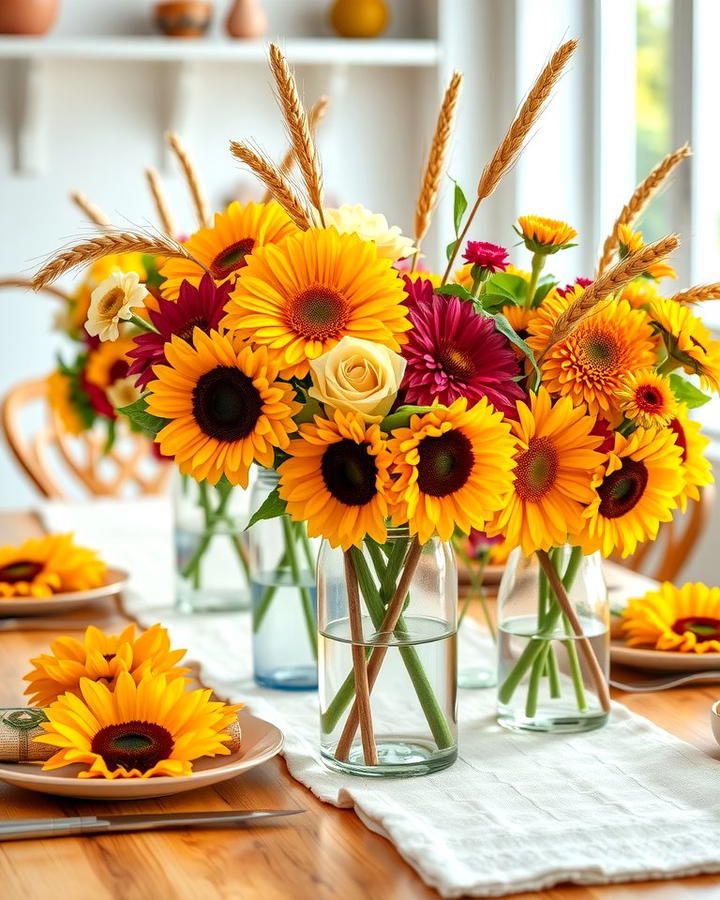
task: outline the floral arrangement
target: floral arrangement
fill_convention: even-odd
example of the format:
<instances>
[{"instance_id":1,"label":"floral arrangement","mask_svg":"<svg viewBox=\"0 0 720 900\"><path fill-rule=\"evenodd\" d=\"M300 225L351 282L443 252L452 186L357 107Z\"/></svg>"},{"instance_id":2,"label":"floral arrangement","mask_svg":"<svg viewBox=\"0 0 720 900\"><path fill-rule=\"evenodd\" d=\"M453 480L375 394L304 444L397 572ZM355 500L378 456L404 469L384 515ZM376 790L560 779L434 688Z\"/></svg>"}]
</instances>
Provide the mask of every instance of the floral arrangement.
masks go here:
<instances>
[{"instance_id":1,"label":"floral arrangement","mask_svg":"<svg viewBox=\"0 0 720 900\"><path fill-rule=\"evenodd\" d=\"M716 284L663 296L657 282L674 274L665 259L679 244L674 235L646 245L632 225L664 180L688 152L685 147L662 162L636 191L607 239L596 274L563 287L544 270L549 258L572 246L577 234L569 224L533 215L519 217L514 230L530 256L528 272L512 265L504 246L467 239L476 212L514 162L576 46L571 40L556 51L529 93L498 149L481 174L472 207L458 185L454 194L455 233L443 272L421 271L421 247L437 202L461 83L456 74L445 93L418 200L413 240L360 206L331 210L324 207L322 171L311 130L288 65L277 47L270 48L270 62L303 190L261 152L245 143L231 143L232 154L263 180L272 201L229 209L183 243L165 243L160 302L143 320L126 290L89 311L89 327L101 336L122 320L145 328L128 352L140 397L122 412L154 435L163 455L174 459L181 472L204 483L247 486L251 464L277 470L280 483L252 520L284 515L345 552L349 598L365 602L377 631L394 632L422 545L478 532L538 557L544 585L536 635L499 691L509 698L528 673L536 687L551 668L551 632L561 622L575 635L605 709L610 703L600 667L566 596L584 552L629 555L711 481L703 438L688 412L720 388L720 347L693 311L693 303L720 293ZM372 748L367 662L360 653L333 710L337 716L353 701L365 748ZM91 241L51 260L34 278L38 288L107 247ZM389 524L407 527L409 536L398 560L382 555ZM423 704L439 747L447 734L431 701ZM371 547L383 593L378 604L376 579L363 567L362 547ZM116 251L143 245L143 235L115 234ZM426 690L421 672L408 668L419 697ZM563 571L557 549L569 543L574 548ZM580 664L575 656L572 678L579 689Z\"/></svg>"},{"instance_id":2,"label":"floral arrangement","mask_svg":"<svg viewBox=\"0 0 720 900\"><path fill-rule=\"evenodd\" d=\"M649 591L642 597L631 599L623 612L621 626L629 645L683 653L720 653L720 587L709 587L701 583L687 583L679 588L666 581L659 588Z\"/></svg>"},{"instance_id":3,"label":"floral arrangement","mask_svg":"<svg viewBox=\"0 0 720 900\"><path fill-rule=\"evenodd\" d=\"M44 598L60 593L82 591L101 586L104 582L107 566L94 551L76 544L71 534L58 534L25 541L22 545L0 547L0 600L17 597Z\"/></svg>"},{"instance_id":4,"label":"floral arrangement","mask_svg":"<svg viewBox=\"0 0 720 900\"><path fill-rule=\"evenodd\" d=\"M156 624L137 637L132 624L119 635L111 636L90 625L82 642L72 637L60 637L50 645L50 652L31 660L34 667L25 677L33 705L44 709L46 720L40 723L45 732L34 740L56 749L42 767L51 770L75 764L84 765L76 777L116 779L192 775L193 762L202 757L230 754L238 745L237 711L242 707L211 700L211 690L188 688L186 677L189 669L177 666L186 651L172 649L165 629Z\"/></svg>"}]
</instances>

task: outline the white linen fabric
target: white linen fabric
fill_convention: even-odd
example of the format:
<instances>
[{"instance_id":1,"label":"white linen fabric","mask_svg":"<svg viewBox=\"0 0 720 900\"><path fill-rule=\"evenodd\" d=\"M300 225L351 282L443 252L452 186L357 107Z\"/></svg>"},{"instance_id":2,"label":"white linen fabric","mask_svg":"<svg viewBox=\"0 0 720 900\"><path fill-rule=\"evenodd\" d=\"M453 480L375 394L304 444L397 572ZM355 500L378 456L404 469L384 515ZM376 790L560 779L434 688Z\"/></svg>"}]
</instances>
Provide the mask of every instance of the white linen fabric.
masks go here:
<instances>
[{"instance_id":1,"label":"white linen fabric","mask_svg":"<svg viewBox=\"0 0 720 900\"><path fill-rule=\"evenodd\" d=\"M319 760L317 695L265 690L254 686L251 675L250 618L249 613L181 615L172 608L170 511L163 500L146 500L123 503L113 500L82 505L46 504L42 510L48 530L74 530L78 540L98 549L111 564L129 568L132 576L127 608L147 626L159 620L168 628L174 645L188 649L188 657L202 664L202 679L221 695L246 703L258 714L276 723L286 734L284 753L291 774L327 804L353 808L367 827L390 840L404 859L444 897L490 897L545 888L560 882L591 884L677 877L720 870L720 799L718 762L614 703L610 724L602 730L576 735L509 734L494 723L494 690L460 691L460 759L449 769L431 776L409 779L372 779L332 774ZM467 636L480 653L489 653L478 628Z\"/></svg>"}]
</instances>

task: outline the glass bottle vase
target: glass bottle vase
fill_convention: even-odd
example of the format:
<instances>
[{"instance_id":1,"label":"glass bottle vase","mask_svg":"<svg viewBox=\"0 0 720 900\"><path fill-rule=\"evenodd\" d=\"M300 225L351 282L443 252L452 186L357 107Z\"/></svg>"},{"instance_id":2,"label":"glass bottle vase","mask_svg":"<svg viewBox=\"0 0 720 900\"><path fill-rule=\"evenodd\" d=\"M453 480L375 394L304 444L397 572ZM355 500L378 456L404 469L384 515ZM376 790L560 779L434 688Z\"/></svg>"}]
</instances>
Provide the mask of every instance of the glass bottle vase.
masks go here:
<instances>
[{"instance_id":1,"label":"glass bottle vase","mask_svg":"<svg viewBox=\"0 0 720 900\"><path fill-rule=\"evenodd\" d=\"M253 656L254 678L259 686L289 690L317 689L317 631L315 565L319 542L308 539L305 523L294 523L287 515L256 522L248 531L253 630ZM257 510L277 486L279 478L274 470L258 469L250 500L252 512Z\"/></svg>"},{"instance_id":2,"label":"glass bottle vase","mask_svg":"<svg viewBox=\"0 0 720 900\"><path fill-rule=\"evenodd\" d=\"M403 529L391 529L383 547L367 537L361 549L353 548L346 553L323 542L318 561L319 684L321 719L321 756L327 767L351 774L375 776L412 776L440 770L452 764L457 756L456 698L457 694L457 572L452 548L435 538L422 547Z\"/></svg>"},{"instance_id":3,"label":"glass bottle vase","mask_svg":"<svg viewBox=\"0 0 720 900\"><path fill-rule=\"evenodd\" d=\"M537 556L525 557L519 547L511 554L500 586L498 600L498 722L506 728L522 731L565 732L585 731L603 726L608 718L609 614L608 595L599 554L584 556L579 548L567 546L553 549L540 560Z\"/></svg>"}]
</instances>

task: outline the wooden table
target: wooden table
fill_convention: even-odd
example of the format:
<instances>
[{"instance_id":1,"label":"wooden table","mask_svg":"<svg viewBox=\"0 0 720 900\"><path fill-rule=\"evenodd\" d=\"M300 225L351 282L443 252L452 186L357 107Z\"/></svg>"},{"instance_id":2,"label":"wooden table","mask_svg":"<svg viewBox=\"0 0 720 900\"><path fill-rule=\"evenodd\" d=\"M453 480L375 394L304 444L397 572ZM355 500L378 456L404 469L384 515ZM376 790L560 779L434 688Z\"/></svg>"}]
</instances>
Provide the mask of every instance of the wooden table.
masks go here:
<instances>
[{"instance_id":1,"label":"wooden table","mask_svg":"<svg viewBox=\"0 0 720 900\"><path fill-rule=\"evenodd\" d=\"M283 759L278 758L236 779L214 787L162 800L103 804L54 798L0 785L0 819L209 809L304 808L307 813L283 822L239 829L163 833L159 832L0 843L0 899L5 900L191 900L239 900L321 900L325 898L417 900L439 896L426 887L389 842L366 829L353 812L323 804L289 775ZM709 730L708 709L720 690L702 686L650 694L615 694L615 699L719 759L720 754ZM518 899L533 896L566 900L617 900L639 896L675 900L691 897L720 897L720 876L704 876L675 881L596 887L561 886L539 894L518 894ZM23 705L21 676L28 670L28 659L45 649L54 632L34 630L0 633L0 707ZM39 531L39 524L31 513L0 514L0 544L14 542ZM108 612L101 622L106 629L124 624L118 612Z\"/></svg>"}]
</instances>

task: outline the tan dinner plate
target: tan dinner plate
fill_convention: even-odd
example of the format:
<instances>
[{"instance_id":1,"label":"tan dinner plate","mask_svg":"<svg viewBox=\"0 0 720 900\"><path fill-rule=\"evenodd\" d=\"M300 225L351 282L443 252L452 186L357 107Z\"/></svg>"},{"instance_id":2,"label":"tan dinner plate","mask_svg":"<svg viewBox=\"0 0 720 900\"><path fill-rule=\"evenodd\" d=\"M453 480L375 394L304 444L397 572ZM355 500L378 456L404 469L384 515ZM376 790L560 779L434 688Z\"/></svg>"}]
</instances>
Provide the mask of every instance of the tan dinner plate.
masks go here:
<instances>
[{"instance_id":1,"label":"tan dinner plate","mask_svg":"<svg viewBox=\"0 0 720 900\"><path fill-rule=\"evenodd\" d=\"M225 781L267 761L279 753L283 745L283 736L278 728L242 709L238 714L242 732L240 749L231 755L202 759L195 762L191 776L120 779L79 779L75 774L87 766L76 765L44 772L39 764L19 763L0 763L0 780L14 786L42 793L91 800L151 799L186 792Z\"/></svg>"},{"instance_id":2,"label":"tan dinner plate","mask_svg":"<svg viewBox=\"0 0 720 900\"><path fill-rule=\"evenodd\" d=\"M703 654L689 653L681 653L674 651L661 651L627 646L623 641L612 640L610 651L611 661L617 664L645 670L663 672L690 672L714 670L720 671L720 653L707 653Z\"/></svg>"},{"instance_id":3,"label":"tan dinner plate","mask_svg":"<svg viewBox=\"0 0 720 900\"><path fill-rule=\"evenodd\" d=\"M118 569L107 569L104 583L98 587L78 592L57 593L49 597L39 598L18 597L6 598L0 598L0 619L4 616L27 616L53 614L58 614L88 605L92 605L121 593L127 583L128 575L126 571Z\"/></svg>"}]
</instances>

